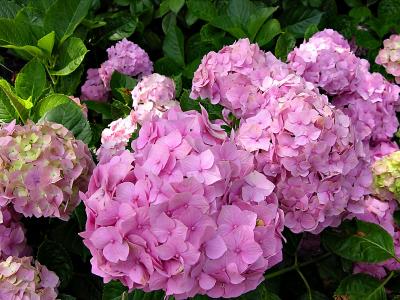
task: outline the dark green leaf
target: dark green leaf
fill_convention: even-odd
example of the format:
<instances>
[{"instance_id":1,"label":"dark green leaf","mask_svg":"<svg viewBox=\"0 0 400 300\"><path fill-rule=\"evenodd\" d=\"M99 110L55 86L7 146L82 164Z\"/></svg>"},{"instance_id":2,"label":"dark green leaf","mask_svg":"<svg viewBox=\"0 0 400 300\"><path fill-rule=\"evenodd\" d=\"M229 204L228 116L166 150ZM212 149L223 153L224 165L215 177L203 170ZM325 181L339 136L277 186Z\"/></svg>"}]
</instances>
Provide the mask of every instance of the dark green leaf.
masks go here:
<instances>
[{"instance_id":1,"label":"dark green leaf","mask_svg":"<svg viewBox=\"0 0 400 300\"><path fill-rule=\"evenodd\" d=\"M166 34L171 26L176 26L176 15L173 13L167 13L169 14L165 15L162 21L162 28L164 33Z\"/></svg>"},{"instance_id":2,"label":"dark green leaf","mask_svg":"<svg viewBox=\"0 0 400 300\"><path fill-rule=\"evenodd\" d=\"M32 31L31 27L25 23L17 22L11 19L0 19L0 45L9 47L13 46L20 47L36 45L37 40L36 40L35 36Z\"/></svg>"},{"instance_id":3,"label":"dark green leaf","mask_svg":"<svg viewBox=\"0 0 400 300\"><path fill-rule=\"evenodd\" d=\"M250 36L250 41L254 41L258 33L265 22L278 8L279 7L262 7L252 14L247 26L245 26Z\"/></svg>"},{"instance_id":4,"label":"dark green leaf","mask_svg":"<svg viewBox=\"0 0 400 300\"><path fill-rule=\"evenodd\" d=\"M18 4L12 1L6 0L1 0L0 3L0 18L9 18L11 19L15 17L21 8Z\"/></svg>"},{"instance_id":5,"label":"dark green leaf","mask_svg":"<svg viewBox=\"0 0 400 300\"><path fill-rule=\"evenodd\" d=\"M240 25L238 25L231 21L227 15L222 15L213 19L211 23L212 25L225 31L229 33L236 38L243 38L247 36L247 35Z\"/></svg>"},{"instance_id":6,"label":"dark green leaf","mask_svg":"<svg viewBox=\"0 0 400 300\"><path fill-rule=\"evenodd\" d=\"M114 300L121 299L121 295L128 290L120 281L116 281L114 280L108 283L103 286L103 291L102 300Z\"/></svg>"},{"instance_id":7,"label":"dark green leaf","mask_svg":"<svg viewBox=\"0 0 400 300\"><path fill-rule=\"evenodd\" d=\"M356 20L356 22L362 22L372 15L370 9L364 6L360 6L362 7L355 7L350 10L349 15L350 16Z\"/></svg>"},{"instance_id":8,"label":"dark green leaf","mask_svg":"<svg viewBox=\"0 0 400 300\"><path fill-rule=\"evenodd\" d=\"M182 31L176 26L172 26L167 33L164 40L163 47L163 51L166 57L168 57L180 66L184 66L185 64L184 57L184 37Z\"/></svg>"},{"instance_id":9,"label":"dark green leaf","mask_svg":"<svg viewBox=\"0 0 400 300\"><path fill-rule=\"evenodd\" d=\"M170 76L179 74L182 70L181 67L176 64L173 60L168 57L162 57L154 63L154 71L160 74L162 74L166 76Z\"/></svg>"},{"instance_id":10,"label":"dark green leaf","mask_svg":"<svg viewBox=\"0 0 400 300\"><path fill-rule=\"evenodd\" d=\"M69 37L62 45L59 51L59 56L56 63L54 69L50 72L52 75L65 76L71 73L79 67L88 51L85 46L82 40L78 38L74 37Z\"/></svg>"},{"instance_id":11,"label":"dark green leaf","mask_svg":"<svg viewBox=\"0 0 400 300\"><path fill-rule=\"evenodd\" d=\"M317 291L312 290L311 293L311 299L314 300L329 300L331 299L327 296ZM309 294L307 293L305 294L304 294L298 299L301 300L309 300Z\"/></svg>"},{"instance_id":12,"label":"dark green leaf","mask_svg":"<svg viewBox=\"0 0 400 300\"><path fill-rule=\"evenodd\" d=\"M59 105L49 111L44 115L43 119L57 123L61 124L71 131L77 139L81 140L87 144L89 144L91 139L91 131L89 123L83 114L81 110L76 104L72 103L65 103L60 105Z\"/></svg>"},{"instance_id":13,"label":"dark green leaf","mask_svg":"<svg viewBox=\"0 0 400 300\"><path fill-rule=\"evenodd\" d=\"M180 11L183 6L185 2L185 0L168 0L168 5L171 11L173 11L176 15Z\"/></svg>"},{"instance_id":14,"label":"dark green leaf","mask_svg":"<svg viewBox=\"0 0 400 300\"><path fill-rule=\"evenodd\" d=\"M397 24L400 18L400 0L383 0L379 2L378 9L378 17L382 20L386 21L388 23L392 23Z\"/></svg>"},{"instance_id":15,"label":"dark green leaf","mask_svg":"<svg viewBox=\"0 0 400 300\"><path fill-rule=\"evenodd\" d=\"M175 92L177 99L178 97L182 91L182 74L178 74L180 75L173 76L172 79L174 80L175 86L175 91L177 92Z\"/></svg>"},{"instance_id":16,"label":"dark green leaf","mask_svg":"<svg viewBox=\"0 0 400 300\"><path fill-rule=\"evenodd\" d=\"M84 102L90 111L91 110L92 110L102 115L103 119L112 119L111 111L111 107L109 103L103 103L96 101L86 101Z\"/></svg>"},{"instance_id":17,"label":"dark green leaf","mask_svg":"<svg viewBox=\"0 0 400 300\"><path fill-rule=\"evenodd\" d=\"M361 29L362 30L357 30L356 35L355 33L356 38L356 42L358 46L364 47L368 49L376 49L380 47L381 46L381 42L377 39L369 32Z\"/></svg>"},{"instance_id":18,"label":"dark green leaf","mask_svg":"<svg viewBox=\"0 0 400 300\"><path fill-rule=\"evenodd\" d=\"M294 36L290 33L284 33L279 36L275 48L275 55L282 60L285 61L289 52L295 47L296 40Z\"/></svg>"},{"instance_id":19,"label":"dark green leaf","mask_svg":"<svg viewBox=\"0 0 400 300\"><path fill-rule=\"evenodd\" d=\"M264 300L280 300L279 296L268 290L265 284L260 284L256 289L250 292L244 294L239 297L238 297L234 299L241 300L253 300L257 299Z\"/></svg>"},{"instance_id":20,"label":"dark green leaf","mask_svg":"<svg viewBox=\"0 0 400 300\"><path fill-rule=\"evenodd\" d=\"M317 25L313 24L311 24L307 29L305 32L304 37L307 40L313 36L313 35L319 31Z\"/></svg>"},{"instance_id":21,"label":"dark green leaf","mask_svg":"<svg viewBox=\"0 0 400 300\"><path fill-rule=\"evenodd\" d=\"M137 80L127 75L125 75L116 71L114 71L111 78L110 83L110 85L111 89L124 88L132 90L136 85L137 84Z\"/></svg>"},{"instance_id":22,"label":"dark green leaf","mask_svg":"<svg viewBox=\"0 0 400 300\"><path fill-rule=\"evenodd\" d=\"M72 35L76 28L82 21L86 16L89 10L90 6L92 2L91 0L57 0L48 10L45 17L44 21L44 25L45 29L49 32L54 30L58 39L59 39L62 44L68 37Z\"/></svg>"},{"instance_id":23,"label":"dark green leaf","mask_svg":"<svg viewBox=\"0 0 400 300\"><path fill-rule=\"evenodd\" d=\"M38 59L34 58L30 62L26 64L18 74L16 78L15 85L15 89L17 94L24 99L31 97L33 104L40 96L42 94L46 84L46 73L43 65Z\"/></svg>"},{"instance_id":24,"label":"dark green leaf","mask_svg":"<svg viewBox=\"0 0 400 300\"><path fill-rule=\"evenodd\" d=\"M311 24L318 25L320 21L323 14L324 13L317 10L305 10L300 19L297 23L293 24L290 25L286 28L288 32L292 33L296 38L302 38L307 29Z\"/></svg>"},{"instance_id":25,"label":"dark green leaf","mask_svg":"<svg viewBox=\"0 0 400 300\"><path fill-rule=\"evenodd\" d=\"M38 40L37 45L37 46L43 50L49 55L51 55L54 46L55 40L55 33L56 32L52 31Z\"/></svg>"},{"instance_id":26,"label":"dark green leaf","mask_svg":"<svg viewBox=\"0 0 400 300\"><path fill-rule=\"evenodd\" d=\"M213 3L209 0L188 0L187 3L188 8L191 13L198 18L208 22L211 22L216 16L217 18L217 10Z\"/></svg>"},{"instance_id":27,"label":"dark green leaf","mask_svg":"<svg viewBox=\"0 0 400 300\"><path fill-rule=\"evenodd\" d=\"M252 14L252 12L256 10L253 3L251 1L247 0L230 0L228 6L227 10L227 14L230 19L236 25L242 28L247 28L248 23Z\"/></svg>"},{"instance_id":28,"label":"dark green leaf","mask_svg":"<svg viewBox=\"0 0 400 300\"><path fill-rule=\"evenodd\" d=\"M355 274L347 277L342 281L338 287L335 292L335 297L338 297L338 299L365 300L383 300L387 299L386 294L384 288L379 281L372 277L368 275L364 274Z\"/></svg>"},{"instance_id":29,"label":"dark green leaf","mask_svg":"<svg viewBox=\"0 0 400 300\"><path fill-rule=\"evenodd\" d=\"M76 300L76 298L72 296L65 294L59 294L57 298L57 299L62 300Z\"/></svg>"},{"instance_id":30,"label":"dark green leaf","mask_svg":"<svg viewBox=\"0 0 400 300\"><path fill-rule=\"evenodd\" d=\"M70 281L69 290L71 290L70 294L74 295L77 299L88 300L97 300L101 299L102 295L102 288L103 284L101 278L90 274L89 276L88 274L74 273L74 274Z\"/></svg>"},{"instance_id":31,"label":"dark green leaf","mask_svg":"<svg viewBox=\"0 0 400 300\"><path fill-rule=\"evenodd\" d=\"M356 7L361 6L363 5L361 0L345 0L346 4L351 7Z\"/></svg>"},{"instance_id":32,"label":"dark green leaf","mask_svg":"<svg viewBox=\"0 0 400 300\"><path fill-rule=\"evenodd\" d=\"M347 259L357 262L368 262L372 263L377 262L381 262L394 257L394 247L392 237L383 228L378 225L357 220L346 221L338 228L325 231L322 236L323 241L327 248L336 254Z\"/></svg>"},{"instance_id":33,"label":"dark green leaf","mask_svg":"<svg viewBox=\"0 0 400 300\"><path fill-rule=\"evenodd\" d=\"M45 265L48 269L55 272L60 279L61 283L61 287L67 286L69 281L71 278L73 270L73 267L71 259L68 253L59 243L49 240L45 240L39 247L37 255L37 258L41 264Z\"/></svg>"},{"instance_id":34,"label":"dark green leaf","mask_svg":"<svg viewBox=\"0 0 400 300\"><path fill-rule=\"evenodd\" d=\"M259 45L261 47L265 45L269 42L275 37L279 34L281 33L281 29L279 21L276 19L271 19L266 22L261 28L256 37L256 41Z\"/></svg>"},{"instance_id":35,"label":"dark green leaf","mask_svg":"<svg viewBox=\"0 0 400 300\"><path fill-rule=\"evenodd\" d=\"M109 40L115 41L120 40L121 40L130 36L135 32L137 26L138 20L135 18L129 18L129 20L120 26L115 29L110 33Z\"/></svg>"},{"instance_id":36,"label":"dark green leaf","mask_svg":"<svg viewBox=\"0 0 400 300\"><path fill-rule=\"evenodd\" d=\"M81 82L81 78L84 70L82 63L77 69L70 74L66 76L60 76L57 81L56 85L54 87L55 92L67 95L72 95L76 94L76 91L78 87Z\"/></svg>"}]
</instances>

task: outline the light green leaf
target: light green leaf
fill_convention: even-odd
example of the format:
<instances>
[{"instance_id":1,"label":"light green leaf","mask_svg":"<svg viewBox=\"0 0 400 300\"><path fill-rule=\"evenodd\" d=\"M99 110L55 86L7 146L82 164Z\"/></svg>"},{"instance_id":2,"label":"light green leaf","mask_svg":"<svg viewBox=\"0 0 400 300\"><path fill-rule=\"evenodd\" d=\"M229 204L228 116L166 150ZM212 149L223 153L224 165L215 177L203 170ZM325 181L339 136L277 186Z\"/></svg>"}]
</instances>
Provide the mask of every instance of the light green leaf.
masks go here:
<instances>
[{"instance_id":1,"label":"light green leaf","mask_svg":"<svg viewBox=\"0 0 400 300\"><path fill-rule=\"evenodd\" d=\"M183 6L185 2L185 0L167 0L168 2L169 7L171 11L173 11L176 15L180 11Z\"/></svg>"},{"instance_id":2,"label":"light green leaf","mask_svg":"<svg viewBox=\"0 0 400 300\"><path fill-rule=\"evenodd\" d=\"M49 55L51 55L54 46L55 40L55 33L56 32L52 31L38 40L37 46L43 50Z\"/></svg>"},{"instance_id":3,"label":"light green leaf","mask_svg":"<svg viewBox=\"0 0 400 300\"><path fill-rule=\"evenodd\" d=\"M92 2L91 0L57 0L48 10L44 19L44 28L50 32L54 30L58 39L60 40L61 45L68 37L72 35L76 28L82 21L86 16Z\"/></svg>"},{"instance_id":4,"label":"light green leaf","mask_svg":"<svg viewBox=\"0 0 400 300\"><path fill-rule=\"evenodd\" d=\"M40 100L35 107L35 112L34 114L36 119L39 119L44 116L47 112L56 107L63 104L70 103L71 103L78 107L76 103L67 96L62 94L52 94Z\"/></svg>"},{"instance_id":5,"label":"light green leaf","mask_svg":"<svg viewBox=\"0 0 400 300\"><path fill-rule=\"evenodd\" d=\"M163 51L166 57L168 57L180 66L184 66L185 65L184 56L185 58L184 51L184 37L182 31L176 26L171 26L165 37L163 45Z\"/></svg>"},{"instance_id":6,"label":"light green leaf","mask_svg":"<svg viewBox=\"0 0 400 300\"><path fill-rule=\"evenodd\" d=\"M295 37L290 33L285 33L281 34L278 39L275 48L275 55L282 60L285 61L289 52L294 48L296 41Z\"/></svg>"},{"instance_id":7,"label":"light green leaf","mask_svg":"<svg viewBox=\"0 0 400 300\"><path fill-rule=\"evenodd\" d=\"M64 42L59 50L59 56L53 71L51 69L50 74L54 75L63 76L67 75L71 73L79 67L85 56L88 51L85 46L82 40L75 37L71 37Z\"/></svg>"},{"instance_id":8,"label":"light green leaf","mask_svg":"<svg viewBox=\"0 0 400 300\"><path fill-rule=\"evenodd\" d=\"M375 263L384 261L395 256L394 249L393 240L389 233L385 231L382 227L376 224L365 222L358 220L344 221L339 228L331 229L324 232L322 236L322 239L326 247L336 254L342 257L355 262L364 262Z\"/></svg>"},{"instance_id":9,"label":"light green leaf","mask_svg":"<svg viewBox=\"0 0 400 300\"><path fill-rule=\"evenodd\" d=\"M61 104L50 110L44 115L42 119L50 121L61 124L72 132L76 138L81 140L87 144L89 144L91 140L91 131L89 123L83 114L81 110L76 104L72 103L65 103Z\"/></svg>"},{"instance_id":10,"label":"light green leaf","mask_svg":"<svg viewBox=\"0 0 400 300\"><path fill-rule=\"evenodd\" d=\"M0 79L0 89L9 100L9 102L14 108L18 115L24 123L27 120L28 116L28 109L24 106L29 106L24 100L17 96L13 88L6 80L2 79Z\"/></svg>"},{"instance_id":11,"label":"light green leaf","mask_svg":"<svg viewBox=\"0 0 400 300\"><path fill-rule=\"evenodd\" d=\"M2 89L0 89L0 121L3 122L9 122L17 118L17 114L9 99Z\"/></svg>"},{"instance_id":12,"label":"light green leaf","mask_svg":"<svg viewBox=\"0 0 400 300\"><path fill-rule=\"evenodd\" d=\"M39 47L27 45L25 46L5 45L1 46L9 49L13 49L23 51L28 53L33 57L39 56L39 57L43 55L43 53Z\"/></svg>"},{"instance_id":13,"label":"light green leaf","mask_svg":"<svg viewBox=\"0 0 400 300\"><path fill-rule=\"evenodd\" d=\"M279 21L276 19L271 19L266 22L261 28L256 37L256 41L259 45L261 47L265 45L269 42L275 37L279 34L281 33L281 27Z\"/></svg>"},{"instance_id":14,"label":"light green leaf","mask_svg":"<svg viewBox=\"0 0 400 300\"><path fill-rule=\"evenodd\" d=\"M279 7L264 7L259 9L254 13L253 13L249 21L247 26L245 26L250 36L251 41L254 41L261 27L265 22L278 8Z\"/></svg>"},{"instance_id":15,"label":"light green leaf","mask_svg":"<svg viewBox=\"0 0 400 300\"><path fill-rule=\"evenodd\" d=\"M7 18L11 19L15 17L21 8L18 4L12 1L4 0L0 0L0 18Z\"/></svg>"},{"instance_id":16,"label":"light green leaf","mask_svg":"<svg viewBox=\"0 0 400 300\"><path fill-rule=\"evenodd\" d=\"M383 300L387 299L385 291L383 286L379 281L372 277L368 275L364 274L354 274L356 275L351 275L342 280L339 286L335 292L335 298L341 299L362 300Z\"/></svg>"},{"instance_id":17,"label":"light green leaf","mask_svg":"<svg viewBox=\"0 0 400 300\"><path fill-rule=\"evenodd\" d=\"M41 62L36 58L34 58L23 67L16 77L15 86L16 93L22 98L25 99L32 98L32 102L35 103L40 96L42 94L46 84L46 74L45 69Z\"/></svg>"}]
</instances>

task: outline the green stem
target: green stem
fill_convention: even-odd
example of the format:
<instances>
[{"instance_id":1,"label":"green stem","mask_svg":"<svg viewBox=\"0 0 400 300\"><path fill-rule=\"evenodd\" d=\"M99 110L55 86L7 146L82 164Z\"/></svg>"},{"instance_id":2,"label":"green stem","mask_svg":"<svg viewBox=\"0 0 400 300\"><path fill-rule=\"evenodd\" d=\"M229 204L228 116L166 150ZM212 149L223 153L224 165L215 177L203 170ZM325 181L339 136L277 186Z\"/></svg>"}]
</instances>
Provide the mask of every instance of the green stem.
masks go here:
<instances>
[{"instance_id":1,"label":"green stem","mask_svg":"<svg viewBox=\"0 0 400 300\"><path fill-rule=\"evenodd\" d=\"M395 274L395 273L393 270L385 279L381 284L380 287L384 287L390 280Z\"/></svg>"},{"instance_id":2,"label":"green stem","mask_svg":"<svg viewBox=\"0 0 400 300\"><path fill-rule=\"evenodd\" d=\"M268 279L276 277L281 275L295 270L298 268L304 267L317 262L323 260L331 255L331 253L326 253L322 255L308 261L299 264L298 265L296 261L295 264L291 266L265 275L265 278Z\"/></svg>"},{"instance_id":3,"label":"green stem","mask_svg":"<svg viewBox=\"0 0 400 300\"><path fill-rule=\"evenodd\" d=\"M311 300L312 300L312 295L310 286L307 280L303 274L297 266L296 270L299 275L303 281L306 287L308 295L308 299Z\"/></svg>"}]
</instances>

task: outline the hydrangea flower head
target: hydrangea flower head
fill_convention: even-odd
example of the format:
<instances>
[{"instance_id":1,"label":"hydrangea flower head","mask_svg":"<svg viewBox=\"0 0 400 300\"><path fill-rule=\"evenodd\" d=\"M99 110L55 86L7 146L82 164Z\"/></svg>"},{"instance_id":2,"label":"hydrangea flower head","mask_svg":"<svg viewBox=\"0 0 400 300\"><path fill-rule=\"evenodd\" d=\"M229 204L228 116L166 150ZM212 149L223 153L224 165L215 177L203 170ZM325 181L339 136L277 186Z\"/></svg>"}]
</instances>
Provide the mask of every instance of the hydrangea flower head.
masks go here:
<instances>
[{"instance_id":1,"label":"hydrangea flower head","mask_svg":"<svg viewBox=\"0 0 400 300\"><path fill-rule=\"evenodd\" d=\"M378 160L373 164L372 168L374 176L374 186L379 194L383 200L387 200L394 196L398 200L400 201L400 151L396 151Z\"/></svg>"},{"instance_id":2,"label":"hydrangea flower head","mask_svg":"<svg viewBox=\"0 0 400 300\"><path fill-rule=\"evenodd\" d=\"M99 69L99 74L102 81L107 90L109 87L110 82L112 74L115 70L123 74L131 76L144 75L148 75L152 73L153 69L153 65L147 53L141 48L136 44L126 39L124 39L107 49L108 56L108 60L103 63Z\"/></svg>"},{"instance_id":3,"label":"hydrangea flower head","mask_svg":"<svg viewBox=\"0 0 400 300\"><path fill-rule=\"evenodd\" d=\"M78 190L86 190L88 177L90 175L94 165L87 146L82 142L74 138L71 132L61 125L46 121L36 124L29 122L24 126L16 125L15 121L0 127L0 166L2 171L0 177L0 205L12 204L15 210L25 216L46 217L57 217L63 219L68 219L69 214L79 203Z\"/></svg>"},{"instance_id":4,"label":"hydrangea flower head","mask_svg":"<svg viewBox=\"0 0 400 300\"><path fill-rule=\"evenodd\" d=\"M262 281L264 271L282 260L282 245L283 215L272 192L275 187L265 176L254 169L254 158L250 153L238 149L218 124L209 122L206 110L201 114L195 111L183 112L176 106L160 116L154 115L143 123L137 139L132 142L132 153L126 150L114 156L108 161L97 166L90 181L88 193L82 195L88 217L85 231L81 234L92 255L92 271L107 282L116 278L131 289L140 288L145 291L162 290L178 299L184 299L201 293L214 297L234 297L253 289Z\"/></svg>"},{"instance_id":5,"label":"hydrangea flower head","mask_svg":"<svg viewBox=\"0 0 400 300\"><path fill-rule=\"evenodd\" d=\"M392 34L388 39L384 40L384 48L380 50L378 55L375 61L378 64L383 65L388 73L394 76L397 83L400 83L400 35L396 35Z\"/></svg>"},{"instance_id":6,"label":"hydrangea flower head","mask_svg":"<svg viewBox=\"0 0 400 300\"><path fill-rule=\"evenodd\" d=\"M81 90L81 98L87 100L91 100L96 101L103 102L107 101L108 95L108 91L105 87L102 80L101 80L98 69L93 69L93 68L87 70L87 77L86 82L82 85Z\"/></svg>"},{"instance_id":7,"label":"hydrangea flower head","mask_svg":"<svg viewBox=\"0 0 400 300\"><path fill-rule=\"evenodd\" d=\"M53 300L57 299L57 288L59 284L59 279L55 273L49 270L44 266L37 262L33 263L32 257L24 257L20 258L9 256L8 258L0 262L0 299L12 299Z\"/></svg>"}]
</instances>

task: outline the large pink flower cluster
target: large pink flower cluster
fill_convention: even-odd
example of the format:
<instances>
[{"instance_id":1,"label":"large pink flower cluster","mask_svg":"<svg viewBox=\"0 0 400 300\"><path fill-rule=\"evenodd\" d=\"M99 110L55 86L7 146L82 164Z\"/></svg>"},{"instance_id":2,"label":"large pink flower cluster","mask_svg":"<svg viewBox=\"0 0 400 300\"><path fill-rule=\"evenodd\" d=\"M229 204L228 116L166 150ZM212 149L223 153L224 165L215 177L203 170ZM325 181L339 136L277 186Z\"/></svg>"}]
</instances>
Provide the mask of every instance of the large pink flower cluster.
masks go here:
<instances>
[{"instance_id":1,"label":"large pink flower cluster","mask_svg":"<svg viewBox=\"0 0 400 300\"><path fill-rule=\"evenodd\" d=\"M54 272L50 271L44 266L37 262L33 265L32 257L28 257L18 258L10 256L5 260L0 262L0 299L10 299L49 300L55 300L57 297L57 288L59 284L59 280L57 276Z\"/></svg>"},{"instance_id":2,"label":"large pink flower cluster","mask_svg":"<svg viewBox=\"0 0 400 300\"><path fill-rule=\"evenodd\" d=\"M383 65L388 73L394 76L397 83L400 84L400 35L391 35L388 39L384 40L383 45L384 43L384 48L380 50L378 55L375 61L378 64Z\"/></svg>"},{"instance_id":3,"label":"large pink flower cluster","mask_svg":"<svg viewBox=\"0 0 400 300\"><path fill-rule=\"evenodd\" d=\"M35 124L28 122L25 126L17 125L14 122L0 126L0 166L1 170L0 179L0 207L11 203L14 209L25 216L46 217L57 217L63 219L68 219L69 215L79 202L78 190L86 190L88 179L94 166L91 156L87 147L84 143L74 138L71 132L61 125L46 121Z\"/></svg>"},{"instance_id":4,"label":"large pink flower cluster","mask_svg":"<svg viewBox=\"0 0 400 300\"><path fill-rule=\"evenodd\" d=\"M400 87L390 83L379 73L369 73L369 62L355 56L351 51L349 45L341 35L331 29L327 29L314 35L309 41L304 43L292 51L288 56L289 65L298 75L315 84L329 94L334 95L333 104L342 109L351 119L362 139L373 146L380 142L390 141L399 124L395 112L396 108L399 104L399 97Z\"/></svg>"},{"instance_id":5,"label":"large pink flower cluster","mask_svg":"<svg viewBox=\"0 0 400 300\"><path fill-rule=\"evenodd\" d=\"M107 49L108 56L108 60L101 64L100 69L88 69L87 74L87 79L81 89L82 99L100 101L106 101L110 90L110 81L114 71L130 76L147 75L151 74L153 70L153 64L145 51L136 44L126 39L124 39Z\"/></svg>"},{"instance_id":6,"label":"large pink flower cluster","mask_svg":"<svg viewBox=\"0 0 400 300\"><path fill-rule=\"evenodd\" d=\"M377 224L384 228L393 238L395 247L395 254L400 257L400 232L395 224L395 221L393 217L394 212L397 207L396 200L382 201L373 197L368 197L365 202L364 212L362 213L351 214L349 218L355 217L363 221ZM380 279L385 277L389 271L400 269L400 264L394 259L390 259L384 262L375 264L361 263L356 264L353 271L356 273L367 273Z\"/></svg>"},{"instance_id":7,"label":"large pink flower cluster","mask_svg":"<svg viewBox=\"0 0 400 300\"><path fill-rule=\"evenodd\" d=\"M142 123L145 119L149 118L154 114L161 116L166 111L172 107L180 105L175 99L175 83L171 78L155 73L143 77L141 80L132 91L132 96L133 102L132 106L136 114L139 123Z\"/></svg>"},{"instance_id":8,"label":"large pink flower cluster","mask_svg":"<svg viewBox=\"0 0 400 300\"><path fill-rule=\"evenodd\" d=\"M226 134L218 124L209 122L205 109L201 114L195 111L183 112L178 108L172 108L161 117L155 116L144 122L137 139L131 143L133 152L125 151L113 157L106 163L97 166L90 181L88 193L82 195L88 217L85 231L81 234L92 255L92 271L106 280L118 279L131 289L140 288L146 291L163 289L167 295L175 295L178 299L204 294L214 297L235 297L255 288L263 279L263 272L282 260L282 244L283 216L273 192L274 185L262 174L254 170L254 156L247 151L239 150L235 144L227 139Z\"/></svg>"},{"instance_id":9,"label":"large pink flower cluster","mask_svg":"<svg viewBox=\"0 0 400 300\"><path fill-rule=\"evenodd\" d=\"M7 206L0 208L0 260L3 260L10 256L20 257L29 254L30 250L26 243L25 230L23 224L19 222L21 215L16 213L12 208Z\"/></svg>"}]
</instances>

